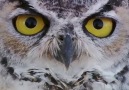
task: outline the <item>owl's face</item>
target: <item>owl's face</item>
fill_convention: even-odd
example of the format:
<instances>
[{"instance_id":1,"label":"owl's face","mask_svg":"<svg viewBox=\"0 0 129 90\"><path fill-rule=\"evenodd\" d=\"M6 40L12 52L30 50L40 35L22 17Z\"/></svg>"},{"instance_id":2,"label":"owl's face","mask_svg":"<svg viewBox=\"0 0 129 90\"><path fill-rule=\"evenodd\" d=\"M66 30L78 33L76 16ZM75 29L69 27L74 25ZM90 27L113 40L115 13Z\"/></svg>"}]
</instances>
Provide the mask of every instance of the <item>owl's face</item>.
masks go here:
<instances>
[{"instance_id":1,"label":"owl's face","mask_svg":"<svg viewBox=\"0 0 129 90\"><path fill-rule=\"evenodd\" d=\"M128 46L129 44L129 32L128 27L129 19L128 14L129 14L128 10L128 6L126 0L0 0L0 11L3 13L0 13L0 54L1 58L6 58L9 66L14 68L14 70L19 68L23 68L32 69L30 68L39 69L51 70L44 73L50 72L49 73L58 80L60 80L67 85L70 82L76 82L85 72L90 71L95 71L100 74L108 75L110 73L111 77L121 70L125 65L127 61L129 50ZM78 84L86 83L86 80L83 82Z\"/></svg>"}]
</instances>

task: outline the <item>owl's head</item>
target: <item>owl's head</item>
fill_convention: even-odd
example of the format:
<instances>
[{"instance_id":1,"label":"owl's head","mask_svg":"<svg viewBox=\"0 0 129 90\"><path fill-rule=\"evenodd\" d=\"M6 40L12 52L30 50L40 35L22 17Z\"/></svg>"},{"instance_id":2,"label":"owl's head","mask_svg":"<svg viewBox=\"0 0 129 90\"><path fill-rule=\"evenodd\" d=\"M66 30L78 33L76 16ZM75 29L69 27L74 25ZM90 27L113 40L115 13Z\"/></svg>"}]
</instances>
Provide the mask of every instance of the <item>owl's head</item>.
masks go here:
<instances>
[{"instance_id":1,"label":"owl's head","mask_svg":"<svg viewBox=\"0 0 129 90\"><path fill-rule=\"evenodd\" d=\"M62 71L58 71L58 69L66 67L70 74L74 75L82 70L97 69L99 68L105 70L110 70L110 68L114 68L117 71L114 67L118 67L122 63L127 61L129 50L129 31L128 26L129 20L128 13L129 15L128 8L128 0L0 0L0 12L1 10L0 17L0 56L9 58L10 65L17 64L18 66L20 62L27 62L29 61L35 65L37 62L41 62L36 65L37 66L39 65L44 67L53 69L54 72L58 72L62 73Z\"/></svg>"}]
</instances>

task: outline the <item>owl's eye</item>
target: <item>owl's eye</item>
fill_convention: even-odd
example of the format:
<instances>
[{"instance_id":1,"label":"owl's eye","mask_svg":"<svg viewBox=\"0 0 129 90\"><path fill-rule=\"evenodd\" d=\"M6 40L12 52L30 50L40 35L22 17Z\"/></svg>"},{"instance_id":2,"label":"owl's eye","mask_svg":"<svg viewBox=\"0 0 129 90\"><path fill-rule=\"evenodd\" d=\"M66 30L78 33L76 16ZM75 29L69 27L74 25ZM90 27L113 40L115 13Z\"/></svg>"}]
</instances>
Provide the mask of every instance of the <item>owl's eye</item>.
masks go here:
<instances>
[{"instance_id":1,"label":"owl's eye","mask_svg":"<svg viewBox=\"0 0 129 90\"><path fill-rule=\"evenodd\" d=\"M34 35L40 32L44 29L45 25L45 23L42 17L38 15L21 15L17 16L14 23L15 25L16 30L20 33L24 35Z\"/></svg>"},{"instance_id":2,"label":"owl's eye","mask_svg":"<svg viewBox=\"0 0 129 90\"><path fill-rule=\"evenodd\" d=\"M91 34L95 36L100 38L104 38L110 35L111 35L114 30L115 25L114 21L110 18L93 18L89 20L88 21L85 25L85 29Z\"/></svg>"}]
</instances>

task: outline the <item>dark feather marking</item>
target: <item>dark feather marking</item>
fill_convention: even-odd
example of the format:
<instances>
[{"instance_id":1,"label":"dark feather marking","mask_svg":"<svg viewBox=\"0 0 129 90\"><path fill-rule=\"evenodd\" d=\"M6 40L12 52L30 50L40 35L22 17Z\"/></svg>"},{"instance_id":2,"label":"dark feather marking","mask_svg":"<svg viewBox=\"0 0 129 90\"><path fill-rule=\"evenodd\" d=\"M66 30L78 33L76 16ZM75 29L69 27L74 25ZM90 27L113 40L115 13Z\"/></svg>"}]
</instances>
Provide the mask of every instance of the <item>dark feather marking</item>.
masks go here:
<instances>
[{"instance_id":1,"label":"dark feather marking","mask_svg":"<svg viewBox=\"0 0 129 90\"><path fill-rule=\"evenodd\" d=\"M99 75L101 74L92 73L92 79L98 82L101 81L106 84L108 84L108 82L104 80L102 76Z\"/></svg>"},{"instance_id":2,"label":"dark feather marking","mask_svg":"<svg viewBox=\"0 0 129 90\"><path fill-rule=\"evenodd\" d=\"M33 82L41 82L42 81L40 77L39 79L38 77L34 79L25 77L23 78L20 79L20 80Z\"/></svg>"},{"instance_id":3,"label":"dark feather marking","mask_svg":"<svg viewBox=\"0 0 129 90\"><path fill-rule=\"evenodd\" d=\"M11 75L13 79L17 79L18 78L14 73L14 68L12 67L7 67L7 72Z\"/></svg>"},{"instance_id":4,"label":"dark feather marking","mask_svg":"<svg viewBox=\"0 0 129 90\"><path fill-rule=\"evenodd\" d=\"M29 71L38 70L40 69L29 69Z\"/></svg>"},{"instance_id":5,"label":"dark feather marking","mask_svg":"<svg viewBox=\"0 0 129 90\"><path fill-rule=\"evenodd\" d=\"M49 71L49 68L45 68L45 70Z\"/></svg>"},{"instance_id":6,"label":"dark feather marking","mask_svg":"<svg viewBox=\"0 0 129 90\"><path fill-rule=\"evenodd\" d=\"M13 74L14 72L14 68L12 67L8 67L7 69L8 73Z\"/></svg>"},{"instance_id":7,"label":"dark feather marking","mask_svg":"<svg viewBox=\"0 0 129 90\"><path fill-rule=\"evenodd\" d=\"M7 67L8 64L7 59L6 57L3 57L1 61L1 64L5 66L3 67Z\"/></svg>"},{"instance_id":8,"label":"dark feather marking","mask_svg":"<svg viewBox=\"0 0 129 90\"><path fill-rule=\"evenodd\" d=\"M20 3L15 7L20 8L21 8L29 11L35 13L36 12L32 6L28 4L30 3L25 0L9 0L9 2L14 2L18 1Z\"/></svg>"},{"instance_id":9,"label":"dark feather marking","mask_svg":"<svg viewBox=\"0 0 129 90\"><path fill-rule=\"evenodd\" d=\"M92 71L86 71L86 73L85 71L77 81L73 83L71 81L71 84L73 87L79 85L77 84L82 85L86 88L88 88L88 90L93 90L92 89L91 84L94 82L101 82L107 85L109 83L105 80L104 79L102 76L99 76L101 75L96 72ZM88 73L92 75L92 77L88 79L89 80L85 82L85 80L84 80ZM89 83L90 83L90 84L89 85ZM91 89L89 89L89 88L90 88Z\"/></svg>"},{"instance_id":10,"label":"dark feather marking","mask_svg":"<svg viewBox=\"0 0 129 90\"><path fill-rule=\"evenodd\" d=\"M125 76L124 76L128 71L129 73L129 67L127 66L126 66L121 70L123 71L121 71L115 75L115 78L120 81L123 82L127 81L126 80Z\"/></svg>"},{"instance_id":11,"label":"dark feather marking","mask_svg":"<svg viewBox=\"0 0 129 90\"><path fill-rule=\"evenodd\" d=\"M45 85L45 86L44 90L66 90L53 85L51 85L46 82Z\"/></svg>"},{"instance_id":12,"label":"dark feather marking","mask_svg":"<svg viewBox=\"0 0 129 90\"><path fill-rule=\"evenodd\" d=\"M14 68L12 67L8 67L8 64L7 57L3 57L0 63L4 66L7 72L7 73L11 75L13 79L16 79L17 77L14 73Z\"/></svg>"},{"instance_id":13,"label":"dark feather marking","mask_svg":"<svg viewBox=\"0 0 129 90\"><path fill-rule=\"evenodd\" d=\"M52 76L52 75L46 73L45 75L44 73L44 76L50 79L53 84L58 85L58 83Z\"/></svg>"},{"instance_id":14,"label":"dark feather marking","mask_svg":"<svg viewBox=\"0 0 129 90\"><path fill-rule=\"evenodd\" d=\"M33 77L34 74L37 74L33 72L33 74L32 73L29 73L30 74L30 76L32 76L32 77L26 77L24 75L20 74L21 77L20 80L23 80L23 81L38 82L38 83L42 81L42 79L40 77L37 76L37 77ZM33 78L32 77L33 77Z\"/></svg>"},{"instance_id":15,"label":"dark feather marking","mask_svg":"<svg viewBox=\"0 0 129 90\"><path fill-rule=\"evenodd\" d=\"M33 76L37 73L43 73L41 72L37 72L31 71L28 73L32 76Z\"/></svg>"},{"instance_id":16,"label":"dark feather marking","mask_svg":"<svg viewBox=\"0 0 129 90\"><path fill-rule=\"evenodd\" d=\"M84 81L83 80L85 76L86 76L87 72L85 72L81 75L81 79L80 77L76 82Z\"/></svg>"},{"instance_id":17,"label":"dark feather marking","mask_svg":"<svg viewBox=\"0 0 129 90\"><path fill-rule=\"evenodd\" d=\"M126 66L125 66L122 71L117 74L122 75L123 75L127 73L129 70L129 68Z\"/></svg>"},{"instance_id":18,"label":"dark feather marking","mask_svg":"<svg viewBox=\"0 0 129 90\"><path fill-rule=\"evenodd\" d=\"M21 4L16 7L22 8L29 11L31 10L33 12L35 11L31 8L34 8L28 4L30 3L24 0L20 0L19 3Z\"/></svg>"},{"instance_id":19,"label":"dark feather marking","mask_svg":"<svg viewBox=\"0 0 129 90\"><path fill-rule=\"evenodd\" d=\"M104 5L101 11L100 12L100 13L105 12L107 12L113 10L113 6L108 4Z\"/></svg>"},{"instance_id":20,"label":"dark feather marking","mask_svg":"<svg viewBox=\"0 0 129 90\"><path fill-rule=\"evenodd\" d=\"M117 6L121 6L122 5L122 1L124 0L109 0L108 4L110 5Z\"/></svg>"},{"instance_id":21,"label":"dark feather marking","mask_svg":"<svg viewBox=\"0 0 129 90\"><path fill-rule=\"evenodd\" d=\"M29 69L28 72L31 76L33 76L38 73L38 74L41 73L42 74L44 72L38 72L34 70L40 70L38 69Z\"/></svg>"}]
</instances>

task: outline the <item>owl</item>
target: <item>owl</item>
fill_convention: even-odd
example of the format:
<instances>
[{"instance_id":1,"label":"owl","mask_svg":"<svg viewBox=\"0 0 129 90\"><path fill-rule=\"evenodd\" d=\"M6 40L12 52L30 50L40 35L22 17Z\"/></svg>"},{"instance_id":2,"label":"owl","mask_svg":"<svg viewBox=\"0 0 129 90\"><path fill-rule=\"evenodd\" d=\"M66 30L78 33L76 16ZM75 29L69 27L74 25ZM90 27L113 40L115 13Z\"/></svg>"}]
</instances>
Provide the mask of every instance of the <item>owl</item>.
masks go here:
<instances>
[{"instance_id":1,"label":"owl","mask_svg":"<svg viewBox=\"0 0 129 90\"><path fill-rule=\"evenodd\" d=\"M129 26L129 10L128 3L129 5L129 0L0 0L0 90L129 90Z\"/></svg>"}]
</instances>

